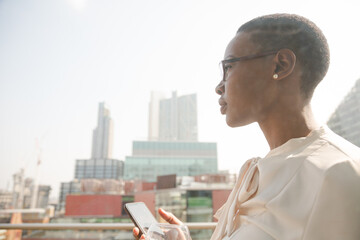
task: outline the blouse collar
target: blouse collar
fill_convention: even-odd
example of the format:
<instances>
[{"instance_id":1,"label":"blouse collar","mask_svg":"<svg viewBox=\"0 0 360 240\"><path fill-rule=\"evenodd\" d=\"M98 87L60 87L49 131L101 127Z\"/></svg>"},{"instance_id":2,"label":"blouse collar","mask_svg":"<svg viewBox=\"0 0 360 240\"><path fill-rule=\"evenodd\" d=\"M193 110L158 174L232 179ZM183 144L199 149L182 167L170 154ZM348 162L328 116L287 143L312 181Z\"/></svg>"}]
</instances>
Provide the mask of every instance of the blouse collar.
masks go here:
<instances>
[{"instance_id":1,"label":"blouse collar","mask_svg":"<svg viewBox=\"0 0 360 240\"><path fill-rule=\"evenodd\" d=\"M267 158L288 153L300 147L308 144L312 142L320 136L324 134L326 132L326 128L325 126L321 126L320 128L313 130L305 137L294 138L289 140L280 146L274 149L270 150L266 156L263 158Z\"/></svg>"}]
</instances>

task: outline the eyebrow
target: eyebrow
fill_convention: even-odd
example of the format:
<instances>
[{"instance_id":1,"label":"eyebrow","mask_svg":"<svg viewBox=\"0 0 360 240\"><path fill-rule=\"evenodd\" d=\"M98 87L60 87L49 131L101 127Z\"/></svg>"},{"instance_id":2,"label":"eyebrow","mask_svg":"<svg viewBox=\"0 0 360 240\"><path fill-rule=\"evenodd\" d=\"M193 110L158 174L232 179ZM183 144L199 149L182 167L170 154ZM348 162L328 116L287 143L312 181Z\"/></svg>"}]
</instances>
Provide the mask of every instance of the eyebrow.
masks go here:
<instances>
[{"instance_id":1,"label":"eyebrow","mask_svg":"<svg viewBox=\"0 0 360 240\"><path fill-rule=\"evenodd\" d=\"M223 59L226 59L224 60L235 58L237 58L233 55L229 55Z\"/></svg>"}]
</instances>

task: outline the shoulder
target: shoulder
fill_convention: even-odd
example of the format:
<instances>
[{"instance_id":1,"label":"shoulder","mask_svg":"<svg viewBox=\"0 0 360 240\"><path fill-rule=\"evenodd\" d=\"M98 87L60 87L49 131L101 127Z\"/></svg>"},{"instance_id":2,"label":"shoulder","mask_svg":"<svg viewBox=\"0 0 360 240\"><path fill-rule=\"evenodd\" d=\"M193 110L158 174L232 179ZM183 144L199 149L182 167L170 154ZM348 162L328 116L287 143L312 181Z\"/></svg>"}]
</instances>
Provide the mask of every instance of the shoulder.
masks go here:
<instances>
[{"instance_id":1,"label":"shoulder","mask_svg":"<svg viewBox=\"0 0 360 240\"><path fill-rule=\"evenodd\" d=\"M325 132L325 134L321 136L324 140L328 142L330 147L334 148L334 151L337 151L345 155L350 159L358 161L360 161L360 148L351 143L340 136L333 132L328 128L324 126Z\"/></svg>"},{"instance_id":2,"label":"shoulder","mask_svg":"<svg viewBox=\"0 0 360 240\"><path fill-rule=\"evenodd\" d=\"M354 145L336 134L326 127L323 127L323 133L319 137L318 142L320 142L317 147L312 153L305 157L306 158L304 164L312 167L318 171L329 177L337 173L338 169L342 169L342 174L344 170L356 173L360 175L360 148Z\"/></svg>"}]
</instances>

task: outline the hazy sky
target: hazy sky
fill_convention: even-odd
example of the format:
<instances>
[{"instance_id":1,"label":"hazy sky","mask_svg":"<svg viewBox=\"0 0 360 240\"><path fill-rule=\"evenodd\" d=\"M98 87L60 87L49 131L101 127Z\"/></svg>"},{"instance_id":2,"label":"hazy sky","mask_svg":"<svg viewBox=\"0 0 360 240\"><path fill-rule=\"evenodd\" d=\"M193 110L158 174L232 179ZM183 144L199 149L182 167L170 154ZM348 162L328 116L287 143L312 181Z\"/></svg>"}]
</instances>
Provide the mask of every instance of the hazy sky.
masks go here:
<instances>
[{"instance_id":1,"label":"hazy sky","mask_svg":"<svg viewBox=\"0 0 360 240\"><path fill-rule=\"evenodd\" d=\"M313 101L314 112L321 123L325 123L330 115L355 82L360 76L359 49L360 37L359 28L360 18L358 1L273 1L229 1L189 0L97 1L75 0L70 1L0 0L0 189L12 188L12 174L24 166L26 176L34 178L37 152L37 138L42 150L42 163L39 174L39 183L53 186L52 196L57 196L61 181L73 180L75 159L90 158L92 130L96 125L98 103L103 100L109 105L115 126L114 143L114 157L122 160L131 153L132 140L143 140L147 139L148 105L151 90L174 91L198 94L199 141L218 141L219 168L237 172L246 159L256 156L264 156L269 149L265 140L256 124L236 129L229 128L219 112L218 99L214 89L220 77L218 63L222 59L225 48L241 24L260 15L279 12L296 13L311 19L322 29L329 42L331 53L330 71L315 93Z\"/></svg>"}]
</instances>

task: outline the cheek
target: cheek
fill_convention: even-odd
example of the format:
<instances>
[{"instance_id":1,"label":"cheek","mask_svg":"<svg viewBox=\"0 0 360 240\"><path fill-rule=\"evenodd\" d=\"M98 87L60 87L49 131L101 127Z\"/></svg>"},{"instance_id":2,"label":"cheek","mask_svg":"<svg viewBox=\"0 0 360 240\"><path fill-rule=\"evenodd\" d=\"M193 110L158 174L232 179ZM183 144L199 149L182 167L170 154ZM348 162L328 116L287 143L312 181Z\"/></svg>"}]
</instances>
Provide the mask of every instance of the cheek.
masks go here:
<instances>
[{"instance_id":1,"label":"cheek","mask_svg":"<svg viewBox=\"0 0 360 240\"><path fill-rule=\"evenodd\" d=\"M249 100L252 99L253 95L253 88L252 83L245 78L238 78L236 79L230 79L228 86L227 84L227 89L225 89L225 94L227 94L228 99L232 104L243 105Z\"/></svg>"},{"instance_id":2,"label":"cheek","mask_svg":"<svg viewBox=\"0 0 360 240\"><path fill-rule=\"evenodd\" d=\"M247 108L249 104L248 99L249 101L248 93L246 85L244 85L238 82L229 82L229 83L226 87L225 92L225 96L228 106L228 111L227 115L232 118L237 116L238 115L242 115L242 112Z\"/></svg>"},{"instance_id":3,"label":"cheek","mask_svg":"<svg viewBox=\"0 0 360 240\"><path fill-rule=\"evenodd\" d=\"M262 102L264 95L269 88L269 82L264 75L264 73L262 69L250 69L244 78L240 89L246 98L250 100L251 99L253 103L260 102Z\"/></svg>"},{"instance_id":4,"label":"cheek","mask_svg":"<svg viewBox=\"0 0 360 240\"><path fill-rule=\"evenodd\" d=\"M231 118L243 118L250 114L251 115L255 114L261 107L264 100L264 93L266 86L260 83L259 84L260 79L255 79L255 76L247 75L240 78L234 79L229 79L228 83L225 87L225 91L227 102L229 106L230 110Z\"/></svg>"}]
</instances>

